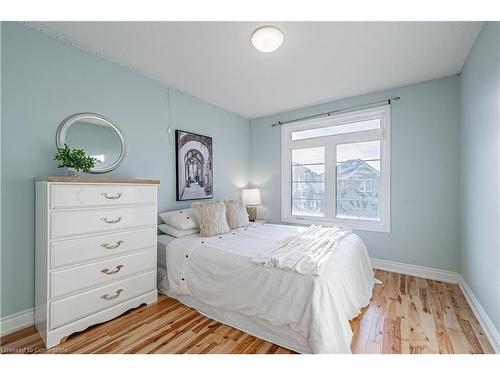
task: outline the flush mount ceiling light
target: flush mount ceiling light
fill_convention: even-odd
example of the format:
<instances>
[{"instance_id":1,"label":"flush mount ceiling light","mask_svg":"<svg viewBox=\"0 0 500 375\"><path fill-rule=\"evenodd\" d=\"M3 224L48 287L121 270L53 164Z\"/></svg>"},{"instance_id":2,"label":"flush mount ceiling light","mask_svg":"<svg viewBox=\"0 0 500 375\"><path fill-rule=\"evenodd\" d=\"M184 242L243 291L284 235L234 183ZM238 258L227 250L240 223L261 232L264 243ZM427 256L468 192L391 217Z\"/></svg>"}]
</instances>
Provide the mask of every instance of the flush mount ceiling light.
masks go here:
<instances>
[{"instance_id":1,"label":"flush mount ceiling light","mask_svg":"<svg viewBox=\"0 0 500 375\"><path fill-rule=\"evenodd\" d=\"M272 52L278 49L281 45L283 43L284 37L282 33L278 28L271 26L265 26L256 30L253 35L251 40L254 47L258 50L265 53Z\"/></svg>"}]
</instances>

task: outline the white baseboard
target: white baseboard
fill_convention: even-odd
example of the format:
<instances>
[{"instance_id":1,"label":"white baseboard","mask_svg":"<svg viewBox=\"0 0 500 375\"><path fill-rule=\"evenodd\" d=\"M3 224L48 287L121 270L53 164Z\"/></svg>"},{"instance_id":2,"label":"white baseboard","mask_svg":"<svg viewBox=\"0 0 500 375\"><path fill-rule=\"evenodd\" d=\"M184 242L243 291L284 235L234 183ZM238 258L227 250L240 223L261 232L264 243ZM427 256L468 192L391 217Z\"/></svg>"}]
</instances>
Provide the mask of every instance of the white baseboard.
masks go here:
<instances>
[{"instance_id":1,"label":"white baseboard","mask_svg":"<svg viewBox=\"0 0 500 375\"><path fill-rule=\"evenodd\" d=\"M1 318L0 321L0 336L4 336L8 334L30 326L34 325L34 309L32 308Z\"/></svg>"},{"instance_id":2,"label":"white baseboard","mask_svg":"<svg viewBox=\"0 0 500 375\"><path fill-rule=\"evenodd\" d=\"M472 290L466 282L462 275L460 275L458 284L471 308L479 323L487 337L494 350L498 354L500 354L500 334L483 308L474 294Z\"/></svg>"},{"instance_id":3,"label":"white baseboard","mask_svg":"<svg viewBox=\"0 0 500 375\"><path fill-rule=\"evenodd\" d=\"M371 260L373 268L412 276L450 283L457 284L459 280L459 273L450 271L433 268L402 263L372 258Z\"/></svg>"}]
</instances>

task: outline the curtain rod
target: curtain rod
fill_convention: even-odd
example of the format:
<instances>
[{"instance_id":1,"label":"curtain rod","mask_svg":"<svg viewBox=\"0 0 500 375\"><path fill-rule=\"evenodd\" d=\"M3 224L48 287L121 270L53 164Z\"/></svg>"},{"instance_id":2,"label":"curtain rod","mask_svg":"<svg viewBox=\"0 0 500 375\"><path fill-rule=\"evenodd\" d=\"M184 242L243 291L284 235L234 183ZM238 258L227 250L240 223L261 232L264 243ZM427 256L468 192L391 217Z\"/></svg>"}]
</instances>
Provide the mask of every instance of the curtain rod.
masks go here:
<instances>
[{"instance_id":1,"label":"curtain rod","mask_svg":"<svg viewBox=\"0 0 500 375\"><path fill-rule=\"evenodd\" d=\"M270 125L273 127L305 120L331 116L333 114L346 111L352 109L354 109L373 105L378 104L386 103L390 105L392 101L396 101L401 100L399 96L390 98L360 105L348 107L343 108L332 111L304 117L294 119L286 121L279 121Z\"/></svg>"}]
</instances>

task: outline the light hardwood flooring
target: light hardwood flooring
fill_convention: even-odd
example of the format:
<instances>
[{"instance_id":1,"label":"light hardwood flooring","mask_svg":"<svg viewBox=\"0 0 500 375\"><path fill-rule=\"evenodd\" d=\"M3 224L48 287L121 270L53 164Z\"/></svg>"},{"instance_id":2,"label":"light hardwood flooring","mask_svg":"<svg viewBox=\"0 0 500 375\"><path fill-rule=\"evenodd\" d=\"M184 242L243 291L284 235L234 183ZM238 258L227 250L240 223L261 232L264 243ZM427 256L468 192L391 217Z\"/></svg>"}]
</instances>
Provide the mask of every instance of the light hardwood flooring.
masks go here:
<instances>
[{"instance_id":1,"label":"light hardwood flooring","mask_svg":"<svg viewBox=\"0 0 500 375\"><path fill-rule=\"evenodd\" d=\"M351 346L353 353L494 353L490 345L458 286L430 280L376 270L376 277L384 283L375 287L371 303L350 323L354 334ZM109 322L93 326L82 332L71 335L65 342L49 350L44 349L41 339L33 326L0 338L0 349L2 353L215 353L266 353L287 354L291 351L252 336L203 316L195 310L185 306L173 299L160 295L158 302L153 305L136 308Z\"/></svg>"}]
</instances>

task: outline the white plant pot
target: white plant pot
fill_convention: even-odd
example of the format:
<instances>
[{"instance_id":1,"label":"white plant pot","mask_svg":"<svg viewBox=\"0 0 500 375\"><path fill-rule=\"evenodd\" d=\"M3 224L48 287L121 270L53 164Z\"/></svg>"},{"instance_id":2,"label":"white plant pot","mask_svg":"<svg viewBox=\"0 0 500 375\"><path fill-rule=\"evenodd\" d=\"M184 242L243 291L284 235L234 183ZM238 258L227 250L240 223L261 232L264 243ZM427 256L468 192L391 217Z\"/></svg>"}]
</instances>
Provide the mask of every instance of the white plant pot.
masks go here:
<instances>
[{"instance_id":1,"label":"white plant pot","mask_svg":"<svg viewBox=\"0 0 500 375\"><path fill-rule=\"evenodd\" d=\"M82 174L82 172L77 170L73 168L67 167L67 176L72 177L80 177Z\"/></svg>"}]
</instances>

